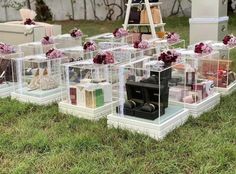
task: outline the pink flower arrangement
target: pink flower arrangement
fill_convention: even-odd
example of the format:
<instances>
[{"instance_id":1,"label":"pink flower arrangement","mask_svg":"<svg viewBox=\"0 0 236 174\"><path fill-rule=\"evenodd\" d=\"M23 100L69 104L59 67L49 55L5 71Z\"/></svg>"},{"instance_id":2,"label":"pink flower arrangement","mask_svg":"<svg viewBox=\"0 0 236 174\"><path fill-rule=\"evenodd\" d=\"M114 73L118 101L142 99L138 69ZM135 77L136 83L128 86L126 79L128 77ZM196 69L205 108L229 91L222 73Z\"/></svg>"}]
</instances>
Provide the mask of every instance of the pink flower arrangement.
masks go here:
<instances>
[{"instance_id":1,"label":"pink flower arrangement","mask_svg":"<svg viewBox=\"0 0 236 174\"><path fill-rule=\"evenodd\" d=\"M163 61L165 65L165 67L167 67L171 66L172 63L177 61L177 60L180 56L180 54L173 50L168 50L170 51L162 52L158 58L158 61Z\"/></svg>"},{"instance_id":2,"label":"pink flower arrangement","mask_svg":"<svg viewBox=\"0 0 236 174\"><path fill-rule=\"evenodd\" d=\"M54 40L50 37L48 36L44 36L46 37L43 37L41 41L42 45L47 45L54 44Z\"/></svg>"},{"instance_id":3,"label":"pink flower arrangement","mask_svg":"<svg viewBox=\"0 0 236 174\"><path fill-rule=\"evenodd\" d=\"M46 53L46 57L50 59L60 58L64 56L64 53L61 51L53 48L51 49Z\"/></svg>"},{"instance_id":4,"label":"pink flower arrangement","mask_svg":"<svg viewBox=\"0 0 236 174\"><path fill-rule=\"evenodd\" d=\"M71 37L75 38L79 38L83 36L83 32L79 29L75 28L74 29L70 31L70 33Z\"/></svg>"},{"instance_id":5,"label":"pink flower arrangement","mask_svg":"<svg viewBox=\"0 0 236 174\"><path fill-rule=\"evenodd\" d=\"M195 48L194 52L198 54L210 54L213 50L211 46L207 44L200 42L202 43L200 43L196 45L195 44Z\"/></svg>"},{"instance_id":6,"label":"pink flower arrangement","mask_svg":"<svg viewBox=\"0 0 236 174\"><path fill-rule=\"evenodd\" d=\"M224 37L223 42L225 45L232 46L236 46L236 37L233 35L228 35Z\"/></svg>"},{"instance_id":7,"label":"pink flower arrangement","mask_svg":"<svg viewBox=\"0 0 236 174\"><path fill-rule=\"evenodd\" d=\"M128 31L123 28L117 28L113 33L114 37L116 38L120 38L128 35Z\"/></svg>"},{"instance_id":8,"label":"pink flower arrangement","mask_svg":"<svg viewBox=\"0 0 236 174\"><path fill-rule=\"evenodd\" d=\"M141 40L143 41L135 41L133 46L135 47L133 48L146 49L150 47L150 46L149 42L145 40Z\"/></svg>"},{"instance_id":9,"label":"pink flower arrangement","mask_svg":"<svg viewBox=\"0 0 236 174\"><path fill-rule=\"evenodd\" d=\"M114 61L114 57L112 53L107 51L105 52L100 54L100 53L96 55L93 59L93 62L96 64L112 64L116 61Z\"/></svg>"},{"instance_id":10,"label":"pink flower arrangement","mask_svg":"<svg viewBox=\"0 0 236 174\"><path fill-rule=\"evenodd\" d=\"M86 42L83 47L84 50L87 51L95 51L97 48L96 44L93 42Z\"/></svg>"},{"instance_id":11,"label":"pink flower arrangement","mask_svg":"<svg viewBox=\"0 0 236 174\"><path fill-rule=\"evenodd\" d=\"M176 42L180 41L180 37L179 34L178 34L174 32L170 32L172 33L168 33L167 36L167 42L170 44L176 43Z\"/></svg>"},{"instance_id":12,"label":"pink flower arrangement","mask_svg":"<svg viewBox=\"0 0 236 174\"><path fill-rule=\"evenodd\" d=\"M13 46L5 44L6 43L0 43L0 53L3 54L8 54L15 53L15 48Z\"/></svg>"},{"instance_id":13,"label":"pink flower arrangement","mask_svg":"<svg viewBox=\"0 0 236 174\"><path fill-rule=\"evenodd\" d=\"M32 19L28 18L27 18L24 23L24 25L35 25L35 23Z\"/></svg>"}]
</instances>

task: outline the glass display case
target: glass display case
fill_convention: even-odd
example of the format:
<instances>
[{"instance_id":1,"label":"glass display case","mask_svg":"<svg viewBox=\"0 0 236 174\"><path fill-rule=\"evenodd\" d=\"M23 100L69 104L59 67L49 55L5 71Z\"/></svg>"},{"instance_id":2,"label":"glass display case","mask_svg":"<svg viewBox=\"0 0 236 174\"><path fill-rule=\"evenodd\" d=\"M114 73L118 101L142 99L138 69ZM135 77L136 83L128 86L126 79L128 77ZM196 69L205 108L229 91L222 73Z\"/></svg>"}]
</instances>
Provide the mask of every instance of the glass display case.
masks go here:
<instances>
[{"instance_id":1,"label":"glass display case","mask_svg":"<svg viewBox=\"0 0 236 174\"><path fill-rule=\"evenodd\" d=\"M71 34L62 34L64 35L59 35L54 37L53 39L56 45L56 46L58 49L63 48L67 48L79 46L82 46L82 36L80 37L72 37Z\"/></svg>"},{"instance_id":2,"label":"glass display case","mask_svg":"<svg viewBox=\"0 0 236 174\"><path fill-rule=\"evenodd\" d=\"M57 101L61 99L66 93L65 86L65 82L62 82L65 80L63 70L61 65L70 62L68 58L64 56L57 58L49 58L44 55L34 55L30 56L27 56L21 59L15 59L16 65L16 69L13 70L17 72L17 82L15 86L15 90L12 94L11 97L20 101L33 103L42 105L43 104L49 104Z\"/></svg>"},{"instance_id":3,"label":"glass display case","mask_svg":"<svg viewBox=\"0 0 236 174\"><path fill-rule=\"evenodd\" d=\"M232 46L226 45L222 42L212 42L212 45L213 49L219 51L219 60L218 79L218 86L217 84L218 90L219 92L224 95L227 95L231 93L236 90L236 78L235 76L236 68L233 62L233 61L236 56L236 46Z\"/></svg>"},{"instance_id":4,"label":"glass display case","mask_svg":"<svg viewBox=\"0 0 236 174\"><path fill-rule=\"evenodd\" d=\"M113 33L102 33L104 34L97 35L90 37L85 38L85 41L90 42L94 42L99 48L103 50L116 47L119 47L123 45L132 44L133 42L132 35L129 35L121 37L118 38L114 37Z\"/></svg>"},{"instance_id":5,"label":"glass display case","mask_svg":"<svg viewBox=\"0 0 236 174\"><path fill-rule=\"evenodd\" d=\"M15 70L14 70L16 67L15 59L20 59L23 57L23 53L18 51L17 51L13 53L4 53L6 54L0 53L0 97L6 97L10 96L11 92L15 91L14 90L14 83L17 83L16 75L17 75Z\"/></svg>"},{"instance_id":6,"label":"glass display case","mask_svg":"<svg viewBox=\"0 0 236 174\"><path fill-rule=\"evenodd\" d=\"M188 110L184 108L184 105L180 105L170 102L170 89L169 84L177 77L174 77L174 67L180 65L178 64L182 61L179 55L177 63L166 62L160 61L158 57L154 56L150 57L146 57L120 66L119 71L119 96L113 96L114 103L112 107L112 113L108 117L108 126L110 127L121 128L145 134L152 137L152 138L159 139L163 138L166 134L186 121L189 115ZM182 84L181 92L185 91L185 86L184 88L185 80L183 75L178 82Z\"/></svg>"},{"instance_id":7,"label":"glass display case","mask_svg":"<svg viewBox=\"0 0 236 174\"><path fill-rule=\"evenodd\" d=\"M44 45L40 42L30 42L32 43L27 43L18 45L19 52L20 51L24 53L24 56L36 55L41 54L45 54L47 52L51 49L56 47L56 44L50 44Z\"/></svg>"},{"instance_id":8,"label":"glass display case","mask_svg":"<svg viewBox=\"0 0 236 174\"><path fill-rule=\"evenodd\" d=\"M214 52L207 54L197 54L192 50L187 50L181 49L176 51L181 54L184 60L185 64L178 66L174 68L177 76L178 77L178 73L184 74L186 81L185 85L178 82L178 78L169 84L171 96L170 97L172 103L184 104L186 108L190 110L191 114L196 117L201 115L202 113L207 111L217 105L220 101L220 96L217 90L218 81L219 57L219 52ZM178 88L183 88L184 85L186 88L183 96L178 92ZM185 69L181 68L185 65Z\"/></svg>"},{"instance_id":9,"label":"glass display case","mask_svg":"<svg viewBox=\"0 0 236 174\"><path fill-rule=\"evenodd\" d=\"M60 112L69 114L87 119L93 120L97 120L111 113L112 95L112 82L109 75L110 65L108 64L94 64L92 59L82 61L69 63L64 65L65 71L67 96L65 100L59 103L59 108Z\"/></svg>"}]
</instances>

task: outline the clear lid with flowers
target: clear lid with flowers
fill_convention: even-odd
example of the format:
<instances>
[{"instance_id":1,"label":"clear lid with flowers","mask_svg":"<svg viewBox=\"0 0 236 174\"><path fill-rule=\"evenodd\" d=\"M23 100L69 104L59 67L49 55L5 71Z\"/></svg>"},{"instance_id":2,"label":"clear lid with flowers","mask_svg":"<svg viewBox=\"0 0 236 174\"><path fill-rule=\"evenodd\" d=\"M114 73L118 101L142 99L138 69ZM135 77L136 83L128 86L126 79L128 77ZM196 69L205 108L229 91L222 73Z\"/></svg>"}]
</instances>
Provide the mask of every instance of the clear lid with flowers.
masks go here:
<instances>
[{"instance_id":1,"label":"clear lid with flowers","mask_svg":"<svg viewBox=\"0 0 236 174\"><path fill-rule=\"evenodd\" d=\"M185 77L181 71L180 75L175 68L183 65L184 70L184 63L182 58L180 54L173 50L167 50L159 54L148 57L144 57L120 66L119 71L119 89L118 96L113 96L114 103L113 108L113 115L118 117L125 117L136 120L147 122L151 122L161 124L177 115L178 114L184 111L184 105L180 105L176 104L170 102L171 93L169 84L176 81L175 86L179 87L173 92L179 95L180 98L184 97L185 85ZM181 86L177 85L181 83Z\"/></svg>"},{"instance_id":2,"label":"clear lid with flowers","mask_svg":"<svg viewBox=\"0 0 236 174\"><path fill-rule=\"evenodd\" d=\"M6 97L10 95L10 94L14 89L14 82L16 82L16 73L14 70L16 65L14 61L14 59L19 59L23 57L23 53L18 50L17 47L3 43L0 43L0 97Z\"/></svg>"},{"instance_id":3,"label":"clear lid with flowers","mask_svg":"<svg viewBox=\"0 0 236 174\"><path fill-rule=\"evenodd\" d=\"M40 40L42 41L36 42L26 43L18 45L18 49L25 54L23 55L25 56L36 55L40 54L44 54L50 50L51 49L56 47L56 45L53 38L50 36L45 36Z\"/></svg>"},{"instance_id":4,"label":"clear lid with flowers","mask_svg":"<svg viewBox=\"0 0 236 174\"><path fill-rule=\"evenodd\" d=\"M132 44L133 42L132 34L131 36L128 32L128 31L122 28L116 28L113 33L105 33L89 37L85 39L87 41L96 43L100 49L104 50L116 47L119 47L123 45Z\"/></svg>"},{"instance_id":5,"label":"clear lid with flowers","mask_svg":"<svg viewBox=\"0 0 236 174\"><path fill-rule=\"evenodd\" d=\"M82 46L82 40L84 36L83 32L79 29L77 28L75 28L71 30L70 31L68 34L64 34L56 36L53 39L54 41L57 46L58 49L65 48L69 48L73 47Z\"/></svg>"},{"instance_id":6,"label":"clear lid with flowers","mask_svg":"<svg viewBox=\"0 0 236 174\"><path fill-rule=\"evenodd\" d=\"M14 93L21 95L38 98L42 98L52 96L58 94L60 95L63 88L65 88L64 76L61 65L70 61L64 54L64 53L59 50L53 48L49 50L46 54L34 55L27 56L20 59L14 59L16 66L14 70L17 74L16 78L18 83L15 85L15 89Z\"/></svg>"}]
</instances>

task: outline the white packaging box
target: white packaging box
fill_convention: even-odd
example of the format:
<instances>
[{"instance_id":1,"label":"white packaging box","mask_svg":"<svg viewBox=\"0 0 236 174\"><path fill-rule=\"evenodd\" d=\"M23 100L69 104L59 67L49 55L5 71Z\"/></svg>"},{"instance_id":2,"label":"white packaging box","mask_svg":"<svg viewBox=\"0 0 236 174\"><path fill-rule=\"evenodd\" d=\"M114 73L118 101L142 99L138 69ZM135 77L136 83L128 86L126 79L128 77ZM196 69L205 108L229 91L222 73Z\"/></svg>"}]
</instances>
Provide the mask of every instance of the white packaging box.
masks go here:
<instances>
[{"instance_id":1,"label":"white packaging box","mask_svg":"<svg viewBox=\"0 0 236 174\"><path fill-rule=\"evenodd\" d=\"M194 44L202 41L209 40L218 41L222 41L225 35L226 36L228 33L228 23L229 17L227 16L223 17L217 18L193 18L189 19L190 27L190 44Z\"/></svg>"},{"instance_id":2,"label":"white packaging box","mask_svg":"<svg viewBox=\"0 0 236 174\"><path fill-rule=\"evenodd\" d=\"M32 26L28 26L18 23L0 23L0 34L1 42L2 42L13 45L17 45L25 43L34 42L40 41L46 34L46 27L38 25ZM61 26L59 25L52 25L51 28L52 26L53 35L57 35L61 34Z\"/></svg>"},{"instance_id":3,"label":"white packaging box","mask_svg":"<svg viewBox=\"0 0 236 174\"><path fill-rule=\"evenodd\" d=\"M228 0L192 0L192 18L217 18L227 16L227 14Z\"/></svg>"}]
</instances>

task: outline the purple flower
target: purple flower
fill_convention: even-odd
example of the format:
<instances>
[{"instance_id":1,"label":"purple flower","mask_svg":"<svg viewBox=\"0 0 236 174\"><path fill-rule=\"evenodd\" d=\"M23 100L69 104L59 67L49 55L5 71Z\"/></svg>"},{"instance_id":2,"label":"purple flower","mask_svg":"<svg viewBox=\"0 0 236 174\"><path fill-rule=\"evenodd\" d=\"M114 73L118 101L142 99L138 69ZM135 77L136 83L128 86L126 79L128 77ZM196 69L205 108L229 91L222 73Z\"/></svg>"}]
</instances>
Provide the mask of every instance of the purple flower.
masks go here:
<instances>
[{"instance_id":1,"label":"purple flower","mask_svg":"<svg viewBox=\"0 0 236 174\"><path fill-rule=\"evenodd\" d=\"M83 47L84 50L87 51L95 51L97 48L96 44L93 42L86 42Z\"/></svg>"},{"instance_id":2,"label":"purple flower","mask_svg":"<svg viewBox=\"0 0 236 174\"><path fill-rule=\"evenodd\" d=\"M42 45L47 45L54 44L54 40L50 37L48 36L44 36L46 37L43 37L41 41Z\"/></svg>"},{"instance_id":3,"label":"purple flower","mask_svg":"<svg viewBox=\"0 0 236 174\"><path fill-rule=\"evenodd\" d=\"M83 32L79 29L75 28L74 29L70 31L70 33L71 37L75 38L79 38L83 36Z\"/></svg>"},{"instance_id":4,"label":"purple flower","mask_svg":"<svg viewBox=\"0 0 236 174\"><path fill-rule=\"evenodd\" d=\"M172 33L168 33L167 37L167 41L170 45L171 44L178 42L180 40L180 36L176 33L174 32L170 32Z\"/></svg>"},{"instance_id":5,"label":"purple flower","mask_svg":"<svg viewBox=\"0 0 236 174\"><path fill-rule=\"evenodd\" d=\"M133 45L134 48L145 49L149 48L150 46L149 42L145 40L141 41L142 42L138 41L135 41Z\"/></svg>"},{"instance_id":6,"label":"purple flower","mask_svg":"<svg viewBox=\"0 0 236 174\"><path fill-rule=\"evenodd\" d=\"M180 56L180 54L179 54L173 50L168 50L170 51L162 52L158 58L159 61L163 61L165 63L165 67L171 66L172 62L176 62L177 60Z\"/></svg>"},{"instance_id":7,"label":"purple flower","mask_svg":"<svg viewBox=\"0 0 236 174\"><path fill-rule=\"evenodd\" d=\"M24 25L35 25L35 22L31 19L29 18L28 17L24 23Z\"/></svg>"},{"instance_id":8,"label":"purple flower","mask_svg":"<svg viewBox=\"0 0 236 174\"><path fill-rule=\"evenodd\" d=\"M225 45L232 46L236 46L236 37L233 35L228 35L224 37L223 42Z\"/></svg>"},{"instance_id":9,"label":"purple flower","mask_svg":"<svg viewBox=\"0 0 236 174\"><path fill-rule=\"evenodd\" d=\"M113 33L113 34L115 38L120 38L128 35L128 31L123 28L119 28L115 29L115 31Z\"/></svg>"},{"instance_id":10,"label":"purple flower","mask_svg":"<svg viewBox=\"0 0 236 174\"><path fill-rule=\"evenodd\" d=\"M8 54L15 53L15 48L13 46L5 44L6 43L0 43L0 53L3 54Z\"/></svg>"},{"instance_id":11,"label":"purple flower","mask_svg":"<svg viewBox=\"0 0 236 174\"><path fill-rule=\"evenodd\" d=\"M207 44L200 42L202 43L200 43L196 45L195 46L194 52L198 54L210 54L213 50L211 46Z\"/></svg>"},{"instance_id":12,"label":"purple flower","mask_svg":"<svg viewBox=\"0 0 236 174\"><path fill-rule=\"evenodd\" d=\"M53 48L51 49L46 53L46 57L50 59L60 58L64 56L64 53L61 51Z\"/></svg>"},{"instance_id":13,"label":"purple flower","mask_svg":"<svg viewBox=\"0 0 236 174\"><path fill-rule=\"evenodd\" d=\"M93 62L96 64L112 64L116 61L114 61L114 57L112 53L107 51L106 52L97 54L93 59Z\"/></svg>"}]
</instances>

